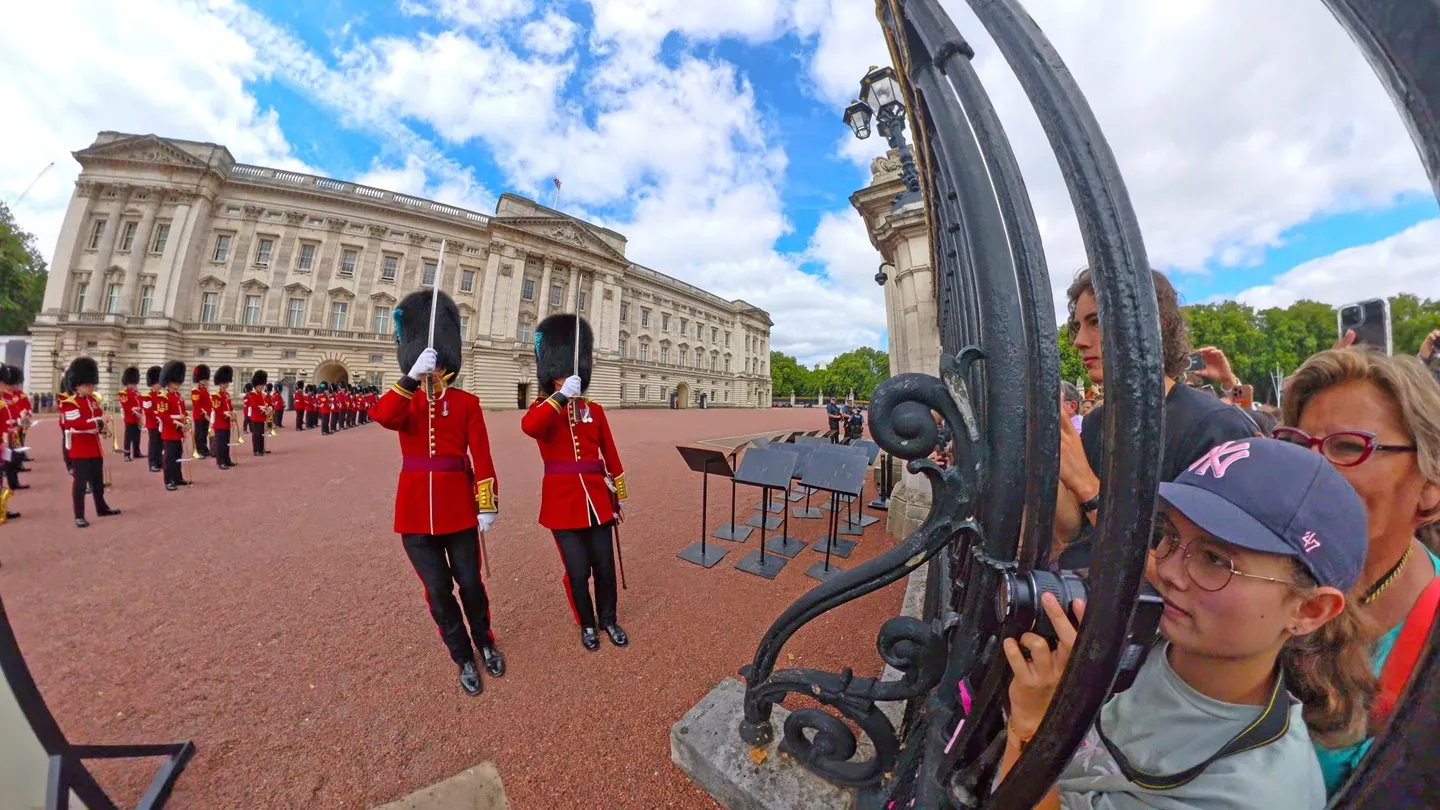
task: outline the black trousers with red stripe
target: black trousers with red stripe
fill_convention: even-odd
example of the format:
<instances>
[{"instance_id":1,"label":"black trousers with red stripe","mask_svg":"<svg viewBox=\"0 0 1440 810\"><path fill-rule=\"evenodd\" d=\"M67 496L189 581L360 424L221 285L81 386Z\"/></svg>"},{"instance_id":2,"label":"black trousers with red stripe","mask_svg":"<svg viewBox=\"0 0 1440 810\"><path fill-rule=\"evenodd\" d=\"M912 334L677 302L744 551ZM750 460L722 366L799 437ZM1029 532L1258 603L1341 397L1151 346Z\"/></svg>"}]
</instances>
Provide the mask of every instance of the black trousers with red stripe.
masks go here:
<instances>
[{"instance_id":1,"label":"black trousers with red stripe","mask_svg":"<svg viewBox=\"0 0 1440 810\"><path fill-rule=\"evenodd\" d=\"M431 615L452 658L457 664L475 660L475 648L494 645L495 641L491 628L488 596L481 576L478 526L445 535L401 534L405 551L424 586L425 596ZM457 605L454 592L458 585L460 599ZM469 637L466 632L466 620L469 624Z\"/></svg>"},{"instance_id":2,"label":"black trousers with red stripe","mask_svg":"<svg viewBox=\"0 0 1440 810\"><path fill-rule=\"evenodd\" d=\"M594 628L598 626L608 626L617 623L618 597L612 526L613 522L576 530L556 530L552 532L561 555L565 571L565 584L577 623L583 628ZM594 599L592 603L589 579L594 578Z\"/></svg>"}]
</instances>

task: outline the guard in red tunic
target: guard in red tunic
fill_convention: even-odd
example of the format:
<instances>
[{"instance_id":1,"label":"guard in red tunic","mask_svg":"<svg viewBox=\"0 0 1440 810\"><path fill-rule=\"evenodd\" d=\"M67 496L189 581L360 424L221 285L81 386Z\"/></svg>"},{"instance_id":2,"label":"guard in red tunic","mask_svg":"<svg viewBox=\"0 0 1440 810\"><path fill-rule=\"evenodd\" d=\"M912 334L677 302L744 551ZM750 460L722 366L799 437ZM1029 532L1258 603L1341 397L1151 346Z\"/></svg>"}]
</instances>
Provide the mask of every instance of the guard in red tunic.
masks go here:
<instances>
[{"instance_id":1,"label":"guard in red tunic","mask_svg":"<svg viewBox=\"0 0 1440 810\"><path fill-rule=\"evenodd\" d=\"M523 431L536 440L545 466L539 522L553 533L565 570L565 583L574 615L581 629L581 643L590 652L599 648L597 624L617 647L627 646L628 638L617 622L617 592L613 526L620 518L627 496L623 468L602 406L581 396L590 383L593 337L588 323L572 314L546 317L535 330L536 375L545 397L535 400L520 423ZM575 340L579 340L578 374L575 368ZM589 581L594 576L594 600L592 604Z\"/></svg>"},{"instance_id":2,"label":"guard in red tunic","mask_svg":"<svg viewBox=\"0 0 1440 810\"><path fill-rule=\"evenodd\" d=\"M122 371L122 389L118 396L119 406L123 414L124 433L123 438L124 460L129 462L136 458L142 457L140 441L141 428L144 422L142 395L138 392L139 368L131 366Z\"/></svg>"},{"instance_id":3,"label":"guard in red tunic","mask_svg":"<svg viewBox=\"0 0 1440 810\"><path fill-rule=\"evenodd\" d=\"M184 478L181 471L181 462L185 430L191 423L179 392L185 377L185 363L178 361L169 361L162 369L159 379L165 390L158 395L156 407L163 447L163 471L165 487L168 491L176 491L178 487L191 485Z\"/></svg>"},{"instance_id":4,"label":"guard in red tunic","mask_svg":"<svg viewBox=\"0 0 1440 810\"><path fill-rule=\"evenodd\" d=\"M330 435L332 431L331 422L333 399L332 393L327 383L322 382L319 387L318 402L319 423L323 435Z\"/></svg>"},{"instance_id":5,"label":"guard in red tunic","mask_svg":"<svg viewBox=\"0 0 1440 810\"><path fill-rule=\"evenodd\" d=\"M442 292L421 291L409 294L394 310L399 366L408 373L381 397L369 415L382 426L398 432L403 460L397 488L394 529L424 587L427 605L453 660L459 667L460 686L471 696L484 690L473 652L478 647L486 671L495 678L504 674L505 665L491 629L488 596L482 579L479 532L490 530L498 514L498 491L483 412L475 395L448 385L461 367L460 321L456 304ZM432 293L439 295L433 348L427 348ZM458 587L460 599L458 606L453 592Z\"/></svg>"},{"instance_id":6,"label":"guard in red tunic","mask_svg":"<svg viewBox=\"0 0 1440 810\"><path fill-rule=\"evenodd\" d=\"M214 379L218 389L211 394L211 427L214 432L212 442L212 453L220 470L227 470L235 466L230 453L230 443L233 427L233 420L235 405L230 396L229 386L233 381L233 368L227 365L219 367L215 372Z\"/></svg>"},{"instance_id":7,"label":"guard in red tunic","mask_svg":"<svg viewBox=\"0 0 1440 810\"><path fill-rule=\"evenodd\" d=\"M292 408L295 413L295 421L294 428L297 432L305 430L305 422L309 409L307 387L304 383L297 383L294 390L292 404Z\"/></svg>"},{"instance_id":8,"label":"guard in red tunic","mask_svg":"<svg viewBox=\"0 0 1440 810\"><path fill-rule=\"evenodd\" d=\"M265 370L257 370L252 374L251 387L245 394L244 403L245 415L252 439L252 454L258 457L267 454L264 445L267 413L270 407L263 389L269 376Z\"/></svg>"},{"instance_id":9,"label":"guard in red tunic","mask_svg":"<svg viewBox=\"0 0 1440 810\"><path fill-rule=\"evenodd\" d=\"M161 366L152 366L147 369L146 380L148 391L142 394L141 404L144 417L144 424L148 438L146 455L150 472L161 472L163 468L163 441L159 416L159 406L164 397L160 387Z\"/></svg>"},{"instance_id":10,"label":"guard in red tunic","mask_svg":"<svg viewBox=\"0 0 1440 810\"><path fill-rule=\"evenodd\" d=\"M210 416L211 402L210 393L206 384L210 380L211 374L207 364L199 364L192 370L192 381L194 385L190 394L190 404L194 435L197 439L196 449L202 457L208 457L210 453L207 440L210 428Z\"/></svg>"},{"instance_id":11,"label":"guard in red tunic","mask_svg":"<svg viewBox=\"0 0 1440 810\"><path fill-rule=\"evenodd\" d=\"M60 396L58 403L59 421L74 471L72 486L72 499L76 526L82 528L90 526L85 517L85 495L88 489L93 495L98 516L120 515L120 510L110 508L105 499L103 477L103 449L101 438L106 432L103 410L93 391L99 380L98 365L94 359L82 357L72 361L68 371L75 393Z\"/></svg>"}]
</instances>

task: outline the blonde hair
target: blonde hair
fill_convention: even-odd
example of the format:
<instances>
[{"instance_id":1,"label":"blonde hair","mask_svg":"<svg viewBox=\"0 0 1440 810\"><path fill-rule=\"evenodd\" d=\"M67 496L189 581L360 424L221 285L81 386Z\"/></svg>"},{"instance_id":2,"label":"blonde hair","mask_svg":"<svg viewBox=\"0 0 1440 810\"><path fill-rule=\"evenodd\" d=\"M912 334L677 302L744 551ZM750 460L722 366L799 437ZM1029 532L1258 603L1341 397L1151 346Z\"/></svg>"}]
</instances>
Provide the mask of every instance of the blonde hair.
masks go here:
<instances>
[{"instance_id":1,"label":"blonde hair","mask_svg":"<svg viewBox=\"0 0 1440 810\"><path fill-rule=\"evenodd\" d=\"M1352 348L1321 351L1310 357L1294 375L1284 402L1284 425L1296 426L1308 402L1324 390L1346 383L1361 381L1373 383L1394 402L1400 414L1401 427L1417 448L1416 457L1420 471L1428 481L1440 484L1440 386L1430 371L1416 357L1402 356L1390 357L1370 349ZM1440 518L1440 514L1433 514L1427 523Z\"/></svg>"},{"instance_id":2,"label":"blonde hair","mask_svg":"<svg viewBox=\"0 0 1440 810\"><path fill-rule=\"evenodd\" d=\"M1367 737L1370 708L1378 689L1369 652L1377 636L1375 624L1359 609L1357 600L1346 597L1344 611L1309 635L1292 637L1282 649L1279 658L1287 689L1302 702L1304 719L1313 741L1321 746L1333 749L1355 744ZM1293 564L1297 594L1307 599L1315 590L1314 580L1296 560Z\"/></svg>"}]
</instances>

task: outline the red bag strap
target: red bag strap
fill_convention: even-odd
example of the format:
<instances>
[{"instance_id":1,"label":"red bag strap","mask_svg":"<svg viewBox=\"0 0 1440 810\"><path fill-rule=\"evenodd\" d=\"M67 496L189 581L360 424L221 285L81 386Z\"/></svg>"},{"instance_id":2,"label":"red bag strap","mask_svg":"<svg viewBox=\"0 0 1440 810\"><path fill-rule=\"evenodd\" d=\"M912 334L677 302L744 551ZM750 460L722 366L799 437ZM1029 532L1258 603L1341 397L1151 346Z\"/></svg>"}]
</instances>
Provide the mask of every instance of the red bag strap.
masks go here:
<instances>
[{"instance_id":1,"label":"red bag strap","mask_svg":"<svg viewBox=\"0 0 1440 810\"><path fill-rule=\"evenodd\" d=\"M1424 590L1408 614L1406 620L1383 668L1379 681L1379 690L1372 711L1372 726L1383 726L1397 703L1430 633L1440 606L1440 575L1436 576Z\"/></svg>"}]
</instances>

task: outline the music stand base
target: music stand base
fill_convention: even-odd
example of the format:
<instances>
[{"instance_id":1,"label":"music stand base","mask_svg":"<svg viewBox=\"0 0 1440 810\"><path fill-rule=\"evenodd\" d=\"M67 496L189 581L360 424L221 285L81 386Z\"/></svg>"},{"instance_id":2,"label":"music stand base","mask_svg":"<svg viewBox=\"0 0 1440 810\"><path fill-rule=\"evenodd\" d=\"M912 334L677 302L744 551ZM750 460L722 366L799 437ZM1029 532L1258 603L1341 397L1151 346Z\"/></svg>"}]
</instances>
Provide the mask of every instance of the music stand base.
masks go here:
<instances>
[{"instance_id":1,"label":"music stand base","mask_svg":"<svg viewBox=\"0 0 1440 810\"><path fill-rule=\"evenodd\" d=\"M848 558L858 543L842 538L835 538L832 544L832 538L828 535L824 535L813 545L813 550L822 554L827 552L836 557Z\"/></svg>"},{"instance_id":2,"label":"music stand base","mask_svg":"<svg viewBox=\"0 0 1440 810\"><path fill-rule=\"evenodd\" d=\"M728 553L728 549L720 548L698 542L681 551L677 556L686 561L708 569L720 562Z\"/></svg>"},{"instance_id":3,"label":"music stand base","mask_svg":"<svg viewBox=\"0 0 1440 810\"><path fill-rule=\"evenodd\" d=\"M820 519L822 515L820 507L813 507L803 508L793 508L791 513L794 518L799 519Z\"/></svg>"},{"instance_id":4,"label":"music stand base","mask_svg":"<svg viewBox=\"0 0 1440 810\"><path fill-rule=\"evenodd\" d=\"M746 520L745 525L758 528L764 523L764 528L769 531L779 528L782 522L781 518L772 515L767 519L761 514L757 514Z\"/></svg>"},{"instance_id":5,"label":"music stand base","mask_svg":"<svg viewBox=\"0 0 1440 810\"><path fill-rule=\"evenodd\" d=\"M844 572L845 570L831 562L827 567L826 561L822 560L814 563L806 570L805 575L815 579L824 582L835 577Z\"/></svg>"},{"instance_id":6,"label":"music stand base","mask_svg":"<svg viewBox=\"0 0 1440 810\"><path fill-rule=\"evenodd\" d=\"M769 552L789 558L793 558L806 548L808 544L795 538L782 535L776 535L765 540L764 545Z\"/></svg>"},{"instance_id":7,"label":"music stand base","mask_svg":"<svg viewBox=\"0 0 1440 810\"><path fill-rule=\"evenodd\" d=\"M762 562L760 549L745 556L735 567L740 570L767 579L773 580L788 562L788 558L773 554L766 554Z\"/></svg>"},{"instance_id":8,"label":"music stand base","mask_svg":"<svg viewBox=\"0 0 1440 810\"><path fill-rule=\"evenodd\" d=\"M767 507L763 501L755 504L752 508L756 512L767 511L771 514L783 513L786 504L779 502L771 502Z\"/></svg>"},{"instance_id":9,"label":"music stand base","mask_svg":"<svg viewBox=\"0 0 1440 810\"><path fill-rule=\"evenodd\" d=\"M838 531L840 535L855 536L859 536L863 534L863 529L861 525L847 522L843 520L838 523Z\"/></svg>"},{"instance_id":10,"label":"music stand base","mask_svg":"<svg viewBox=\"0 0 1440 810\"><path fill-rule=\"evenodd\" d=\"M787 497L789 501L794 502L804 500L805 496L804 492L796 490L791 490Z\"/></svg>"},{"instance_id":11,"label":"music stand base","mask_svg":"<svg viewBox=\"0 0 1440 810\"><path fill-rule=\"evenodd\" d=\"M859 515L857 521L841 521L853 524L857 523L862 528L867 527L875 523L879 522L879 518L869 515Z\"/></svg>"},{"instance_id":12,"label":"music stand base","mask_svg":"<svg viewBox=\"0 0 1440 810\"><path fill-rule=\"evenodd\" d=\"M867 504L867 508L884 511L888 511L889 502L889 498L876 498Z\"/></svg>"},{"instance_id":13,"label":"music stand base","mask_svg":"<svg viewBox=\"0 0 1440 810\"><path fill-rule=\"evenodd\" d=\"M712 537L731 542L740 543L744 543L753 531L751 527L743 525L739 526L729 523L724 523L714 533Z\"/></svg>"}]
</instances>

